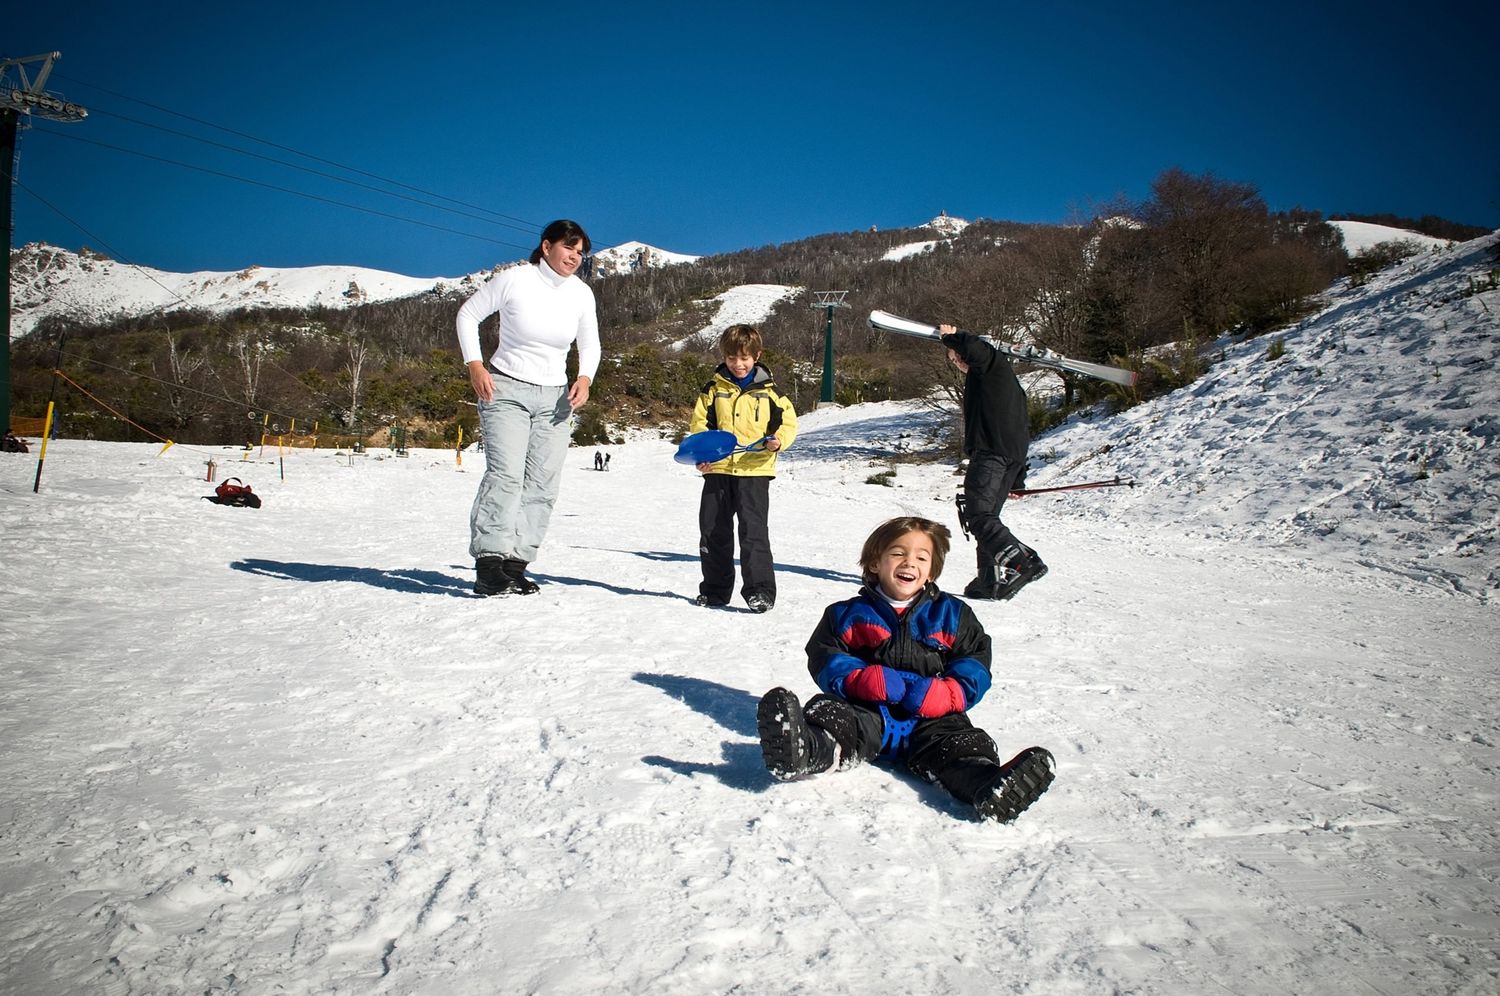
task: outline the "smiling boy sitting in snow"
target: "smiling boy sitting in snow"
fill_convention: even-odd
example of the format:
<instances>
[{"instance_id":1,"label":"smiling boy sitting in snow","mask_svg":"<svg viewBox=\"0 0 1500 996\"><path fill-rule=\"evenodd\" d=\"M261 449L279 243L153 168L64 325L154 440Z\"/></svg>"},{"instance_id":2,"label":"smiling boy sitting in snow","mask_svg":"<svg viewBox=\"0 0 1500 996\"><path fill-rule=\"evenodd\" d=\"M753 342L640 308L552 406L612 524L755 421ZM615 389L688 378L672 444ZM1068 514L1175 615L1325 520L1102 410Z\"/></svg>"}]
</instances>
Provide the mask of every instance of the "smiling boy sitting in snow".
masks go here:
<instances>
[{"instance_id":1,"label":"smiling boy sitting in snow","mask_svg":"<svg viewBox=\"0 0 1500 996\"><path fill-rule=\"evenodd\" d=\"M967 604L936 587L951 540L948 527L920 517L897 517L878 526L865 542L860 560L864 585L856 597L828 606L807 647L810 673L822 691L803 708L792 691L773 687L759 702L757 718L764 763L774 778L790 780L883 757L904 763L911 773L943 785L956 798L975 807L981 817L1009 823L1041 796L1054 778L1054 761L1048 750L1031 746L1002 765L993 738L970 722L966 714L990 688L990 639Z\"/></svg>"}]
</instances>

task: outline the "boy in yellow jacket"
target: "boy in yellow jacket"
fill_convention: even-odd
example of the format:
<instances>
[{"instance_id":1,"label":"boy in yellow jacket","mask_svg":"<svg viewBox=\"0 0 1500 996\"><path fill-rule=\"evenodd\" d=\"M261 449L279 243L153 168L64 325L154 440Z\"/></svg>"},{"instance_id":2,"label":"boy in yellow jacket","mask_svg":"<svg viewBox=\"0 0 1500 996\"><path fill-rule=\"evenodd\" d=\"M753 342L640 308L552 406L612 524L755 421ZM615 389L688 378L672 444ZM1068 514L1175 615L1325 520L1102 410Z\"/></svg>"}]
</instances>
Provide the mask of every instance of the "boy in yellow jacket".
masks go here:
<instances>
[{"instance_id":1,"label":"boy in yellow jacket","mask_svg":"<svg viewBox=\"0 0 1500 996\"><path fill-rule=\"evenodd\" d=\"M737 452L715 463L698 464L704 478L699 514L702 579L696 605L727 606L734 587L734 521L737 516L742 580L741 593L752 612L768 612L776 601L776 584L768 530L769 484L774 475L778 453L793 443L798 422L791 401L779 392L769 371L758 362L763 349L760 333L750 325L733 325L724 332L719 343L723 360L697 397L689 424L689 433L713 430L731 431L741 446L765 441L763 447Z\"/></svg>"}]
</instances>

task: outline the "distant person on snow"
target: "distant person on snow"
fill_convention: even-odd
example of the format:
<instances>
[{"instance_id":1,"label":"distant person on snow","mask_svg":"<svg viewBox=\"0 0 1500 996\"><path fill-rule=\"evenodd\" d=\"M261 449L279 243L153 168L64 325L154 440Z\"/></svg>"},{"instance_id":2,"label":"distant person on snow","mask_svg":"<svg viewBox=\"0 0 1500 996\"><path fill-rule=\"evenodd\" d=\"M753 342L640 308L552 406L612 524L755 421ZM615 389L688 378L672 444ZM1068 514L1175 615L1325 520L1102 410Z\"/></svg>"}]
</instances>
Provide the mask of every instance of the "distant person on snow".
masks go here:
<instances>
[{"instance_id":1,"label":"distant person on snow","mask_svg":"<svg viewBox=\"0 0 1500 996\"><path fill-rule=\"evenodd\" d=\"M701 582L696 605L727 606L733 591L735 520L737 516L742 578L741 593L752 612L763 613L774 607L777 591L768 527L770 482L774 477L778 453L793 443L798 425L791 401L777 389L770 371L758 362L763 348L760 332L752 326L740 324L729 327L720 338L721 363L697 397L689 423L689 433L716 430L732 432L741 446L766 440L763 447L734 453L720 461L696 465L704 477L699 509Z\"/></svg>"},{"instance_id":2,"label":"distant person on snow","mask_svg":"<svg viewBox=\"0 0 1500 996\"><path fill-rule=\"evenodd\" d=\"M937 781L958 800L973 806L981 818L1011 823L1046 790L1054 777L1054 760L1046 749L1030 746L1002 765L994 739L971 723L967 714L991 687L991 640L968 605L936 587L950 544L950 532L943 524L919 517L900 517L883 522L866 539L859 559L864 585L856 597L828 606L806 648L809 671L822 692L803 706L790 690L774 687L758 702L757 723L764 763L775 779L790 780L883 758L928 781Z\"/></svg>"},{"instance_id":3,"label":"distant person on snow","mask_svg":"<svg viewBox=\"0 0 1500 996\"><path fill-rule=\"evenodd\" d=\"M604 456L600 451L596 451L594 455L594 469L597 471L602 471L605 465Z\"/></svg>"},{"instance_id":4,"label":"distant person on snow","mask_svg":"<svg viewBox=\"0 0 1500 996\"><path fill-rule=\"evenodd\" d=\"M475 592L484 595L535 594L539 585L524 574L545 536L558 492L572 426L572 413L586 404L601 355L596 306L592 289L575 275L592 244L577 222L557 219L546 227L528 265L509 268L494 276L459 308L456 324L461 351L478 404L486 464L471 511L470 553L476 560ZM478 325L490 315L499 313L499 344L486 366L481 350ZM578 376L568 385L566 366L568 352L577 344Z\"/></svg>"},{"instance_id":5,"label":"distant person on snow","mask_svg":"<svg viewBox=\"0 0 1500 996\"><path fill-rule=\"evenodd\" d=\"M12 431L7 430L3 436L3 452L28 453L29 448L25 440L16 436Z\"/></svg>"},{"instance_id":6,"label":"distant person on snow","mask_svg":"<svg viewBox=\"0 0 1500 996\"><path fill-rule=\"evenodd\" d=\"M1024 487L1029 445L1029 419L1026 395L1015 374L1010 359L982 337L943 324L938 328L951 363L965 375L963 396L964 452L968 459L959 508L960 522L977 543L977 576L964 589L965 598L1007 600L1047 573L1047 568L1035 551L1019 541L999 517L1009 493Z\"/></svg>"}]
</instances>

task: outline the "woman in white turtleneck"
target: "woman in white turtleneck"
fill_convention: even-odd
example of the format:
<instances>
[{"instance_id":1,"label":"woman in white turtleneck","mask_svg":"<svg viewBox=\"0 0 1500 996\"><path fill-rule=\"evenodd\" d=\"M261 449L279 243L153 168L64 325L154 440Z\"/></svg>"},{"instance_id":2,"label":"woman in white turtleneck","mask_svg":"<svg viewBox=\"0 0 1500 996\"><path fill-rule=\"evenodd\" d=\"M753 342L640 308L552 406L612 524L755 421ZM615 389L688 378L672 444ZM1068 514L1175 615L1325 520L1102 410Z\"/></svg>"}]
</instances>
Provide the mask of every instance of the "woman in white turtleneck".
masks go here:
<instances>
[{"instance_id":1,"label":"woman in white turtleneck","mask_svg":"<svg viewBox=\"0 0 1500 996\"><path fill-rule=\"evenodd\" d=\"M592 246L584 230L573 221L557 220L546 227L528 265L512 267L493 277L459 308L456 324L461 351L478 403L486 466L472 509L470 553L476 560L475 592L481 595L533 594L539 586L524 574L544 538L557 495L572 426L571 413L586 403L601 353L594 293L575 273ZM479 339L479 322L499 313L499 347L485 364ZM570 386L567 380L566 357L576 342L579 372Z\"/></svg>"}]
</instances>

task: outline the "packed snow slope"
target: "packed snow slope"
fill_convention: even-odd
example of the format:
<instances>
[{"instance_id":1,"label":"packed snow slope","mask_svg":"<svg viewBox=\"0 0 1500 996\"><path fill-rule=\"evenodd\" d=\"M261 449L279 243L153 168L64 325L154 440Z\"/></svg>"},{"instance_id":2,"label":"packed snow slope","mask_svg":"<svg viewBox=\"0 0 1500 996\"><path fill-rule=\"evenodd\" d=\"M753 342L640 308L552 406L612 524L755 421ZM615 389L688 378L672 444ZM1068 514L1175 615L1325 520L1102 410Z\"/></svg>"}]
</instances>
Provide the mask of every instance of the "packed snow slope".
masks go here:
<instances>
[{"instance_id":1,"label":"packed snow slope","mask_svg":"<svg viewBox=\"0 0 1500 996\"><path fill-rule=\"evenodd\" d=\"M1134 475L1145 485L1112 501L1083 506L1092 519L1148 515L1194 533L1335 555L1489 600L1500 585L1500 381L1500 309L1498 233L1466 243L1433 247L1375 276L1363 287L1336 284L1324 310L1283 333L1242 342L1224 341L1208 351L1215 364L1202 379L1182 391L1110 419L1078 420L1032 445L1033 464L1045 462L1054 477Z\"/></svg>"},{"instance_id":2,"label":"packed snow slope","mask_svg":"<svg viewBox=\"0 0 1500 996\"><path fill-rule=\"evenodd\" d=\"M482 462L474 453L240 452L57 440L35 494L36 455L0 454L0 667L0 990L9 993L1492 993L1500 991L1500 706L1496 692L1494 380L1496 291L1457 294L1464 271L1483 273L1488 245L1468 244L1336 295L1268 361L1265 340L1231 345L1204 382L1114 419L1070 425L1037 441L1032 486L1132 473L1143 486L1024 499L1006 517L1053 569L1012 602L975 604L994 641L994 689L972 712L1006 752L1041 743L1059 760L1054 787L1013 826L979 823L940 790L878 765L783 785L765 775L754 735L754 701L773 684L813 694L802 649L825 605L856 590L858 546L881 519L912 512L954 524L952 467L901 461L944 428L917 406L890 403L809 412L771 490L779 598L770 614L696 608L698 475L672 462L670 442L643 437L613 448L610 472L591 471L593 450L574 450L531 598L473 598L465 521ZM259 511L208 504L207 459L265 496ZM973 546L959 537L940 583L956 591L972 574ZM893 488L866 482L894 467Z\"/></svg>"}]
</instances>

